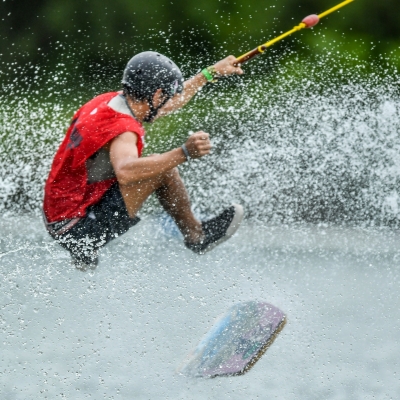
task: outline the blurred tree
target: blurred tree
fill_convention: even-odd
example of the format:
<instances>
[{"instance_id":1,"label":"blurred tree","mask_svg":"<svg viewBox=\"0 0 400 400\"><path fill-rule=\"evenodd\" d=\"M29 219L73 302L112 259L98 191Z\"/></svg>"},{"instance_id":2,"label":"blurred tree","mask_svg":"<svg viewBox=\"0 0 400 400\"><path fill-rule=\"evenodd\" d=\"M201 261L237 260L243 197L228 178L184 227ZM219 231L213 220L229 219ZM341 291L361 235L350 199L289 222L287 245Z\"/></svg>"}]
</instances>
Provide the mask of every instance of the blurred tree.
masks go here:
<instances>
[{"instance_id":1,"label":"blurred tree","mask_svg":"<svg viewBox=\"0 0 400 400\"><path fill-rule=\"evenodd\" d=\"M308 14L321 12L339 2L334 0L228 0L199 0L195 1L179 0L166 1L162 0L133 1L129 0L104 0L100 2L93 0L3 0L0 4L0 57L3 72L13 62L54 62L60 55L103 65L115 63L119 65L136 52L146 49L158 49L176 57L200 57L206 60L232 53L238 55L282 31L289 29ZM397 49L400 43L400 3L396 0L387 0L379 2L375 0L357 0L341 11L334 14L323 21L313 34L303 34L304 42L313 45L320 42L339 39L348 44L349 48L367 56Z\"/></svg>"}]
</instances>

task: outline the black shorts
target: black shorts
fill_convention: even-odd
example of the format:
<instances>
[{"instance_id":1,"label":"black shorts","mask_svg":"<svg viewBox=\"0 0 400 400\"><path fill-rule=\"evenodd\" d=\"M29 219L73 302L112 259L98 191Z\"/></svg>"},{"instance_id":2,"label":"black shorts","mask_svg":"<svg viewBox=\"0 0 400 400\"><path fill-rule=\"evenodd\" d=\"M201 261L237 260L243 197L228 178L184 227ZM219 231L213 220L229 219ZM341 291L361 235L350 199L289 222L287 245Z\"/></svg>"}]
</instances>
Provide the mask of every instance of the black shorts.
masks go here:
<instances>
[{"instance_id":1,"label":"black shorts","mask_svg":"<svg viewBox=\"0 0 400 400\"><path fill-rule=\"evenodd\" d=\"M64 233L60 235L52 235L60 245L69 251L73 257L79 260L88 261L95 259L99 249L115 238L123 234L140 221L139 217L130 218L120 191L118 183L114 183L108 191L104 195L99 202L89 207L86 216L80 219L74 226Z\"/></svg>"}]
</instances>

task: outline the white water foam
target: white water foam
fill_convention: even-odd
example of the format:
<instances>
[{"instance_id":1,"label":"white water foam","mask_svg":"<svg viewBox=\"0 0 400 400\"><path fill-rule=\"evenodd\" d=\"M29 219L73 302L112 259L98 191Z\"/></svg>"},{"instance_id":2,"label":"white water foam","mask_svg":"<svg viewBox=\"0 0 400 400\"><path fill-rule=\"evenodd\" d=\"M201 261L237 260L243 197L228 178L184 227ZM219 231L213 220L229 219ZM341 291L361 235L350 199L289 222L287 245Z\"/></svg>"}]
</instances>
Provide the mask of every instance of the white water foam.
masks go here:
<instances>
[{"instance_id":1,"label":"white water foam","mask_svg":"<svg viewBox=\"0 0 400 400\"><path fill-rule=\"evenodd\" d=\"M213 102L203 95L185 110L165 122L172 126L182 117L182 128L209 130L216 146L212 156L181 168L195 207L206 215L233 201L244 204L249 219L234 237L202 258L185 249L173 227L165 223L169 236L160 231L160 224L144 214L144 221L103 250L97 271L85 273L72 269L68 255L48 237L39 218L32 215L40 209L43 184L50 166L52 156L78 103L38 102L8 88L0 98L1 139L0 182L1 211L14 214L0 219L0 334L2 338L2 356L0 364L0 394L5 400L47 399L203 399L208 398L237 399L395 399L400 391L398 330L399 236L397 230L386 227L364 229L362 225L398 225L399 199L399 114L398 81L396 72L358 76L356 67L337 83L324 64L327 86L319 87L312 75L289 78L284 69L269 78L278 82L246 80L240 85L211 89ZM288 324L267 353L246 376L223 379L189 380L174 373L180 361L212 324L214 318L236 302L261 299L279 307L288 315ZM186 132L180 131L171 139L179 144ZM319 222L308 226L307 221Z\"/></svg>"},{"instance_id":2,"label":"white water foam","mask_svg":"<svg viewBox=\"0 0 400 400\"><path fill-rule=\"evenodd\" d=\"M146 219L103 251L98 269L90 274L72 269L68 255L50 240L38 219L25 217L1 218L0 263L1 289L0 333L2 340L0 391L5 400L20 400L41 398L106 399L197 399L212 398L231 399L256 398L285 399L395 399L400 389L399 370L400 348L398 340L399 235L389 230L335 228L304 226L298 228L243 226L233 238L203 257L193 254L176 239L169 239L160 233L157 221ZM273 345L249 373L242 377L205 380L186 379L174 372L185 356L211 326L215 318L233 304L245 300L261 300L273 303L287 313L288 323Z\"/></svg>"},{"instance_id":3,"label":"white water foam","mask_svg":"<svg viewBox=\"0 0 400 400\"><path fill-rule=\"evenodd\" d=\"M317 68L304 62L305 72L291 76L285 68L278 69L268 78L247 79L240 84L215 86L210 93L201 95L188 107L175 116L167 117L159 130L161 134L172 132L161 151L180 145L184 138L181 126L210 131L215 148L211 156L181 167L196 209L214 212L216 203L222 206L234 202L243 203L248 217L266 222L306 222L349 223L360 225L399 225L400 161L400 104L398 88L399 80L397 73L393 68L385 73L371 72L360 75L356 66L343 72L329 71L327 62ZM30 97L12 98L6 95L0 96L1 139L0 144L0 211L39 210L41 202L43 185L49 170L53 155L64 134L70 118L79 102L76 98L72 105L55 100L51 102L36 102ZM153 130L157 136L157 124Z\"/></svg>"}]
</instances>

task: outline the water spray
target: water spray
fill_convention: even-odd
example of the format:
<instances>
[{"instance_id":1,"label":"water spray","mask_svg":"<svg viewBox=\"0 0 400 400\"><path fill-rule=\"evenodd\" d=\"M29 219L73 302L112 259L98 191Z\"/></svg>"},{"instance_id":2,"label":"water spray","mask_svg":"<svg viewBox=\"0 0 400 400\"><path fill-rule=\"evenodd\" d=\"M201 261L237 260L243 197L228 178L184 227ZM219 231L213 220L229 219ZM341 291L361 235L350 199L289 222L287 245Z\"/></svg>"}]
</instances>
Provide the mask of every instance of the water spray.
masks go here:
<instances>
[{"instance_id":1,"label":"water spray","mask_svg":"<svg viewBox=\"0 0 400 400\"><path fill-rule=\"evenodd\" d=\"M355 0L347 0L318 15L313 14L308 16L303 19L301 23L289 31L267 42L248 52L237 58L238 64L243 64L253 58L265 52L266 49L285 38L296 32L306 28L311 28L319 23L320 19L336 11L350 3Z\"/></svg>"}]
</instances>

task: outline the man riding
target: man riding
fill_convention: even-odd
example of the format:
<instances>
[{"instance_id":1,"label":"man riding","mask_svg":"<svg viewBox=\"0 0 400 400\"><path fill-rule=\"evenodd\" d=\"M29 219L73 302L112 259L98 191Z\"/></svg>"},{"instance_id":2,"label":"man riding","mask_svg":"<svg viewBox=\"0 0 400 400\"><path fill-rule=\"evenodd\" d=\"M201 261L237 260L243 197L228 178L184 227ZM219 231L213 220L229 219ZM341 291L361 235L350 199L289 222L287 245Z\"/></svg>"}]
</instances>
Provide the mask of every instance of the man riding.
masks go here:
<instances>
[{"instance_id":1,"label":"man riding","mask_svg":"<svg viewBox=\"0 0 400 400\"><path fill-rule=\"evenodd\" d=\"M243 217L243 208L239 205L232 205L215 218L201 222L193 215L187 193L176 166L193 159L209 154L211 147L209 135L202 131L192 134L182 146L162 154L141 157L145 133L142 122L151 122L184 106L201 87L219 77L243 73L234 56L229 56L184 82L180 69L169 59L157 52L144 52L135 56L128 62L123 75L123 91L106 93L96 97L81 107L75 114L66 135L55 156L45 187L43 210L45 225L51 236L70 252L75 266L82 269L93 268L97 265L99 249L114 238L126 232L140 220L137 215L145 200L154 192L165 211L173 218L183 235L186 247L201 255L232 236L239 226Z\"/></svg>"}]
</instances>

